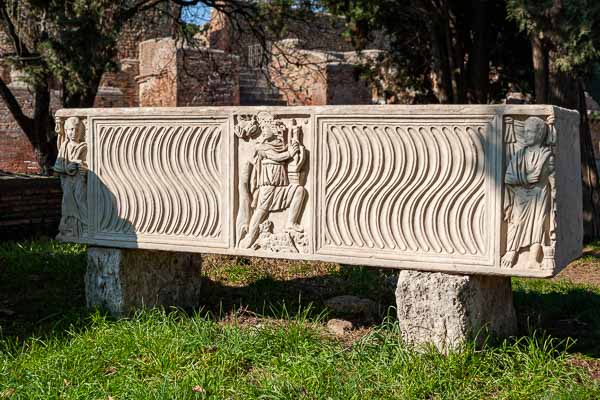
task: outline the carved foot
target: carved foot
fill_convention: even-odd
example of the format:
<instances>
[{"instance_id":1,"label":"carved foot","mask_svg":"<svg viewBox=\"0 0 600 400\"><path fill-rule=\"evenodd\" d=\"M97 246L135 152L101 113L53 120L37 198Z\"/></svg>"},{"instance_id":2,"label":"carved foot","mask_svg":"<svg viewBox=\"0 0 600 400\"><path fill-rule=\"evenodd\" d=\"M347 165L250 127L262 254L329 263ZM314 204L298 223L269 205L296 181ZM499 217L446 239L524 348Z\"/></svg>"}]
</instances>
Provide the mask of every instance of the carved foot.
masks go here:
<instances>
[{"instance_id":1,"label":"carved foot","mask_svg":"<svg viewBox=\"0 0 600 400\"><path fill-rule=\"evenodd\" d=\"M544 258L542 265L542 269L554 271L556 267L554 259L550 258Z\"/></svg>"},{"instance_id":2,"label":"carved foot","mask_svg":"<svg viewBox=\"0 0 600 400\"><path fill-rule=\"evenodd\" d=\"M501 259L501 267L504 268L512 268L514 264L516 253L513 251L508 251Z\"/></svg>"},{"instance_id":3,"label":"carved foot","mask_svg":"<svg viewBox=\"0 0 600 400\"><path fill-rule=\"evenodd\" d=\"M247 249L251 247L253 243L249 236L247 236L242 240L240 241L239 246L240 248Z\"/></svg>"}]
</instances>

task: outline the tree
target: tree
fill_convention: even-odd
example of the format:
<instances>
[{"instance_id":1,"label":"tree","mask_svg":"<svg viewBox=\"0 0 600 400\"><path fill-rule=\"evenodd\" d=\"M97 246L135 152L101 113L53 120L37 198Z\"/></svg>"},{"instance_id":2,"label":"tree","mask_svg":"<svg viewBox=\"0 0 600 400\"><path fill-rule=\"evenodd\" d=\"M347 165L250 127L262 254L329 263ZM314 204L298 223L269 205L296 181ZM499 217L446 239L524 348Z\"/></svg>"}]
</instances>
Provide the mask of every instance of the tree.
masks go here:
<instances>
[{"instance_id":1,"label":"tree","mask_svg":"<svg viewBox=\"0 0 600 400\"><path fill-rule=\"evenodd\" d=\"M370 34L382 29L392 41L389 56L397 68L400 85L410 85L421 95L415 100L420 102L461 103L488 103L503 98L510 85L527 90L529 62L514 62L528 58L522 56L529 53L525 35L519 33L514 23L507 20L505 4L501 2L474 0L469 1L455 0L410 0L401 4L393 0L353 0L349 1L323 0L325 7L335 13L346 17L350 32L358 49L367 41Z\"/></svg>"},{"instance_id":2,"label":"tree","mask_svg":"<svg viewBox=\"0 0 600 400\"><path fill-rule=\"evenodd\" d=\"M528 33L531 43L535 80L535 101L541 104L547 103L578 110L580 114L580 139L583 188L584 232L587 240L600 237L600 184L596 167L585 98L585 81L591 74L600 56L600 3L593 0L571 0L567 1L549 0L508 0L509 17L518 22L521 29Z\"/></svg>"},{"instance_id":3,"label":"tree","mask_svg":"<svg viewBox=\"0 0 600 400\"><path fill-rule=\"evenodd\" d=\"M67 107L88 107L92 106L103 73L114 68L118 38L125 24L140 13L156 8L167 0L114 1L110 0L0 0L0 20L3 30L11 45L11 50L1 55L2 61L22 71L33 92L34 108L32 116L27 115L4 80L0 79L0 95L20 127L25 133L35 149L38 161L43 173L48 174L56 156L56 147L52 134L53 120L50 111L50 91L54 83L62 92L62 106Z\"/></svg>"}]
</instances>

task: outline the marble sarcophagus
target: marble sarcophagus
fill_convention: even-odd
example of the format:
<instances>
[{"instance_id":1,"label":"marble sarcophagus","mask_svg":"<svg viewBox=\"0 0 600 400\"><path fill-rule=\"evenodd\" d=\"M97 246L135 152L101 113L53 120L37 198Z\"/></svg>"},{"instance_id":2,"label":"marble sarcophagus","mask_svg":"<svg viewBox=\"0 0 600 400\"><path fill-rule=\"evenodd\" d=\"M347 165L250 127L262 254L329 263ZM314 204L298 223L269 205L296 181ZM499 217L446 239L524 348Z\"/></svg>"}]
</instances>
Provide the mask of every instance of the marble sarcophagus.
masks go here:
<instances>
[{"instance_id":1,"label":"marble sarcophagus","mask_svg":"<svg viewBox=\"0 0 600 400\"><path fill-rule=\"evenodd\" d=\"M64 194L59 239L98 246L228 254L327 261L396 268L462 273L546 277L554 275L582 252L582 224L578 113L552 106L446 106L416 106L231 107L180 108L82 109L61 110L56 113L59 155L54 171L61 176Z\"/></svg>"}]
</instances>

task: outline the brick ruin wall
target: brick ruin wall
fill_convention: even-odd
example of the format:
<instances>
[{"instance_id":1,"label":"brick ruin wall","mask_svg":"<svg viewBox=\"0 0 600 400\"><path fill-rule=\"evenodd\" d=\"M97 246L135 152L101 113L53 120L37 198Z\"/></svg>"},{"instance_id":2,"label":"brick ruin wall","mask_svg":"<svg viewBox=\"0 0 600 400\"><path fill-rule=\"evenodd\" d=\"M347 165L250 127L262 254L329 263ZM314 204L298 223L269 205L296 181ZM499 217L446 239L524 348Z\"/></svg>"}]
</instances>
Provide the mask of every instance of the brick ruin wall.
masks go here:
<instances>
[{"instance_id":1,"label":"brick ruin wall","mask_svg":"<svg viewBox=\"0 0 600 400\"><path fill-rule=\"evenodd\" d=\"M140 106L197 106L212 105L216 106L239 105L239 66L238 57L219 50L203 48L191 48L182 46L172 39L167 38L143 42L140 46L140 74L138 78Z\"/></svg>"},{"instance_id":2,"label":"brick ruin wall","mask_svg":"<svg viewBox=\"0 0 600 400\"><path fill-rule=\"evenodd\" d=\"M172 107L177 105L177 60L176 49L174 41L170 39L159 39L155 40L149 40L141 43L139 56L140 62L140 68L137 80L139 91L140 106L145 107Z\"/></svg>"},{"instance_id":3,"label":"brick ruin wall","mask_svg":"<svg viewBox=\"0 0 600 400\"><path fill-rule=\"evenodd\" d=\"M0 175L0 240L19 239L29 237L36 234L54 236L57 232L60 219L60 212L62 193L59 179L54 177L28 176L7 176Z\"/></svg>"},{"instance_id":4,"label":"brick ruin wall","mask_svg":"<svg viewBox=\"0 0 600 400\"><path fill-rule=\"evenodd\" d=\"M341 59L334 59L326 53L318 51L310 51L294 48L289 49L275 50L269 74L273 82L278 89L281 96L289 105L348 105L371 104L371 90L368 84L360 79L359 72L355 64L348 63Z\"/></svg>"},{"instance_id":5,"label":"brick ruin wall","mask_svg":"<svg viewBox=\"0 0 600 400\"><path fill-rule=\"evenodd\" d=\"M286 21L284 33L267 39L274 42L284 39L294 38L298 43L297 47L304 50L335 52L349 52L355 50L353 42L344 34L346 27L346 22L344 18L326 14L313 14L308 22L305 17L291 18ZM219 49L240 56L242 65L247 63L248 47L258 43L251 30L243 21L236 21L235 28L222 13L213 10L206 34L208 43L211 48ZM375 49L382 49L387 47L387 43L382 32L374 32L368 39L364 46L364 50Z\"/></svg>"},{"instance_id":6,"label":"brick ruin wall","mask_svg":"<svg viewBox=\"0 0 600 400\"><path fill-rule=\"evenodd\" d=\"M218 50L210 49L187 49L183 48L178 50L178 70L177 93L179 106L193 106L208 105L221 106L240 105L239 77L240 66L238 57Z\"/></svg>"}]
</instances>

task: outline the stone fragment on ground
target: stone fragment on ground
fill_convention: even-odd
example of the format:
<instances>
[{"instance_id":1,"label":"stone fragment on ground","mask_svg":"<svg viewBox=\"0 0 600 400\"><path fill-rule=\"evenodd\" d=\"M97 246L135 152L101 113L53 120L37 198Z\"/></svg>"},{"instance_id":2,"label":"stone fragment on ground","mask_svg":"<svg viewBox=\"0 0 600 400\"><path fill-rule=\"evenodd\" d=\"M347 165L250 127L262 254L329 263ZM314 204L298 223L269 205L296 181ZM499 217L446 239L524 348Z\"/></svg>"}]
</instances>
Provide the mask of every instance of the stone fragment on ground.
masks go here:
<instances>
[{"instance_id":1,"label":"stone fragment on ground","mask_svg":"<svg viewBox=\"0 0 600 400\"><path fill-rule=\"evenodd\" d=\"M339 319L332 319L327 322L327 327L330 332L338 336L341 336L349 332L353 329L353 325L350 321Z\"/></svg>"},{"instance_id":2,"label":"stone fragment on ground","mask_svg":"<svg viewBox=\"0 0 600 400\"><path fill-rule=\"evenodd\" d=\"M372 317L378 313L378 305L372 300L351 295L341 295L329 299L325 301L325 305L334 312L338 314L351 315L361 315L367 317Z\"/></svg>"}]
</instances>

